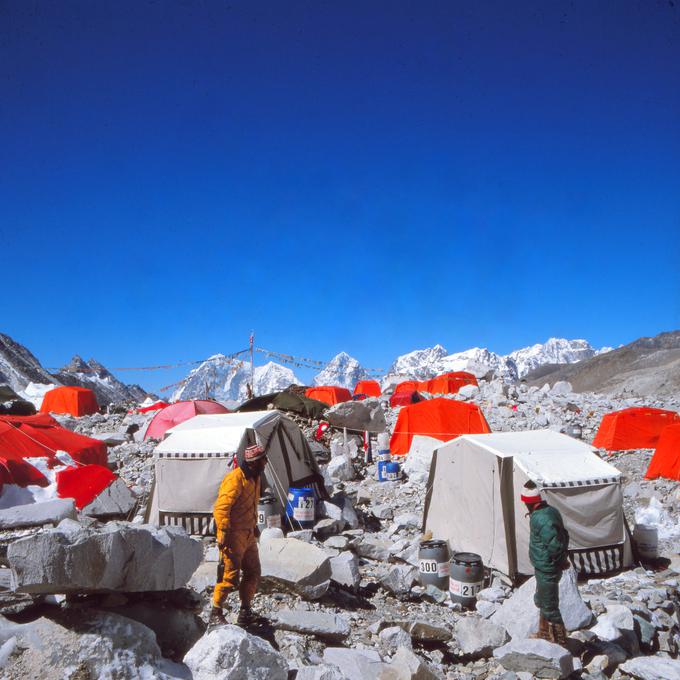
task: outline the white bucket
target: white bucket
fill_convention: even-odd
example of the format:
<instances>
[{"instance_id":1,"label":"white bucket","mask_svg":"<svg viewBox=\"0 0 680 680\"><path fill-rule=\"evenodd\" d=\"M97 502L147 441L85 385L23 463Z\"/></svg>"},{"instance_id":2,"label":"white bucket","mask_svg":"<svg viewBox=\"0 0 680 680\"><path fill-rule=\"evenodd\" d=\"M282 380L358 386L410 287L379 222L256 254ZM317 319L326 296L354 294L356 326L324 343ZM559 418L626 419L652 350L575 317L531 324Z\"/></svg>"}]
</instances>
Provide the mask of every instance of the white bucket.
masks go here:
<instances>
[{"instance_id":1,"label":"white bucket","mask_svg":"<svg viewBox=\"0 0 680 680\"><path fill-rule=\"evenodd\" d=\"M636 524L633 533L633 539L636 545L639 554L642 559L649 560L657 559L658 555L658 527L648 524Z\"/></svg>"}]
</instances>

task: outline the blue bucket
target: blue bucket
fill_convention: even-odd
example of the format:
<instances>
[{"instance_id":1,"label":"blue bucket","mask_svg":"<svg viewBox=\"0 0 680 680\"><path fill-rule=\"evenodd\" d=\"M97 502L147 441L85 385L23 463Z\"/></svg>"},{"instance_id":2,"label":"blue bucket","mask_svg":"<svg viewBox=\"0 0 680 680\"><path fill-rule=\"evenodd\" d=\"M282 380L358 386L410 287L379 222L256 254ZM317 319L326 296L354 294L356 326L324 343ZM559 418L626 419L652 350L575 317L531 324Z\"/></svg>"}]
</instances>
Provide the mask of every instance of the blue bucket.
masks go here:
<instances>
[{"instance_id":1,"label":"blue bucket","mask_svg":"<svg viewBox=\"0 0 680 680\"><path fill-rule=\"evenodd\" d=\"M377 480L381 482L387 481L386 472L386 467L390 461L380 460L377 465Z\"/></svg>"},{"instance_id":2,"label":"blue bucket","mask_svg":"<svg viewBox=\"0 0 680 680\"><path fill-rule=\"evenodd\" d=\"M313 488L289 488L286 506L286 516L289 524L293 530L312 528L315 522L315 496Z\"/></svg>"},{"instance_id":3,"label":"blue bucket","mask_svg":"<svg viewBox=\"0 0 680 680\"><path fill-rule=\"evenodd\" d=\"M388 449L381 449L380 451L379 449L377 456L377 460L380 462L389 462L391 459L390 450Z\"/></svg>"},{"instance_id":4,"label":"blue bucket","mask_svg":"<svg viewBox=\"0 0 680 680\"><path fill-rule=\"evenodd\" d=\"M395 462L389 462L385 464L384 473L386 481L398 481L401 476L399 463Z\"/></svg>"}]
</instances>

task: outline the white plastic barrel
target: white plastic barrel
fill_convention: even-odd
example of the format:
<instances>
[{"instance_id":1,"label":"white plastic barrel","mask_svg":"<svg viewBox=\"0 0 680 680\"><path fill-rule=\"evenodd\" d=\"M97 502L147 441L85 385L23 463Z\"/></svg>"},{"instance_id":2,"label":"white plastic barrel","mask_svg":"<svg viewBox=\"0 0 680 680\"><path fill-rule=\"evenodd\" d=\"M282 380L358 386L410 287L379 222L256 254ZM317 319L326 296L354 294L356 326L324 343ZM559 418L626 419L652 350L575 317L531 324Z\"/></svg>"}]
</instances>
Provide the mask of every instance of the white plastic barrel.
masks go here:
<instances>
[{"instance_id":1,"label":"white plastic barrel","mask_svg":"<svg viewBox=\"0 0 680 680\"><path fill-rule=\"evenodd\" d=\"M653 525L639 523L635 525L633 533L633 539L636 545L639 556L645 560L655 560L658 556L658 528Z\"/></svg>"}]
</instances>

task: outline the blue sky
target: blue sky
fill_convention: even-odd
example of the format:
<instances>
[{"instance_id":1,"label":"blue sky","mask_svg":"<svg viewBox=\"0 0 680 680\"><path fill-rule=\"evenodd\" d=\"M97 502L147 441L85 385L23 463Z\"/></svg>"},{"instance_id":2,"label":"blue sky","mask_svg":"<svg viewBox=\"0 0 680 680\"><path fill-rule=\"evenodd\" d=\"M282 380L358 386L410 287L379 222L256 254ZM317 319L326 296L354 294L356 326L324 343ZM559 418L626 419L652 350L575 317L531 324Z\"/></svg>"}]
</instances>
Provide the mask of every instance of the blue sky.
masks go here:
<instances>
[{"instance_id":1,"label":"blue sky","mask_svg":"<svg viewBox=\"0 0 680 680\"><path fill-rule=\"evenodd\" d=\"M323 360L344 349L368 366L386 367L397 354L441 342L452 352L478 345L503 353L553 336L584 337L596 345L614 345L680 326L680 5L667 2L231 2L0 2L0 257L5 285L1 330L28 346L46 366L61 366L76 352L111 366L145 366L241 350L253 328L259 346ZM154 389L181 378L183 370L119 375Z\"/></svg>"}]
</instances>

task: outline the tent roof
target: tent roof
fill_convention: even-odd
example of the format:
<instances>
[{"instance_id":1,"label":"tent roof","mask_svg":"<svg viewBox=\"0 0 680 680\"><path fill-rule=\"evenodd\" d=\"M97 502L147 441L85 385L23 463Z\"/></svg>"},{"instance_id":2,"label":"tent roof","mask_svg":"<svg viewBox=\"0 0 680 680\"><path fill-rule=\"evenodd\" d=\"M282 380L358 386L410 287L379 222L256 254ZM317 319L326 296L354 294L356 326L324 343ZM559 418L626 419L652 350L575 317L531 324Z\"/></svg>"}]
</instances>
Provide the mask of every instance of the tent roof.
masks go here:
<instances>
[{"instance_id":1,"label":"tent roof","mask_svg":"<svg viewBox=\"0 0 680 680\"><path fill-rule=\"evenodd\" d=\"M171 428L167 431L168 437L156 446L155 453L218 453L226 454L235 452L240 444L245 428L256 429L260 426L281 416L281 412L274 410L238 413L198 415Z\"/></svg>"},{"instance_id":2,"label":"tent roof","mask_svg":"<svg viewBox=\"0 0 680 680\"><path fill-rule=\"evenodd\" d=\"M618 480L621 475L620 471L597 456L592 447L571 437L549 430L533 430L535 431L496 433L477 435L463 435L449 445L465 440L483 448L500 457L512 456L519 467L526 473L529 478L544 486L593 483L601 479L603 484Z\"/></svg>"}]
</instances>

